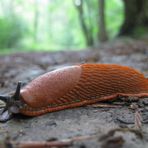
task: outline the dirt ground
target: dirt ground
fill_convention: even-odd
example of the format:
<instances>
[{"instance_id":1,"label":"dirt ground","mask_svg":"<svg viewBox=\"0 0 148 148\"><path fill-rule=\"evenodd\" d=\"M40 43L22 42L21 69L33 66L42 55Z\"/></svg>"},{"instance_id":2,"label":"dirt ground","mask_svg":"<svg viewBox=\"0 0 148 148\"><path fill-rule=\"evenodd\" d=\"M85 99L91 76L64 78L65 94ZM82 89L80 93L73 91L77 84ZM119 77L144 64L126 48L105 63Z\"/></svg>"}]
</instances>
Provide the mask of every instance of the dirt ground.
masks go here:
<instances>
[{"instance_id":1,"label":"dirt ground","mask_svg":"<svg viewBox=\"0 0 148 148\"><path fill-rule=\"evenodd\" d=\"M49 113L42 116L32 118L28 118L20 115L5 123L0 123L0 139L2 143L5 139L7 137L17 142L37 141L69 141L71 142L68 147L91 148L121 148L119 147L128 148L148 148L148 98L143 98L145 99L135 102L139 107L143 109L141 113L142 117L145 121L140 129L135 128L134 119L135 115L135 111L129 108L130 104L131 103L125 104L121 107L111 108L98 108L89 106ZM22 81L25 85L34 78L46 72L68 65L72 65L82 63L115 63L133 67L143 72L145 76L148 76L148 41L142 40L139 41L135 40L126 41L121 41L105 44L96 49L91 50L89 49L81 51L69 51L46 53L19 53L7 56L0 56L0 94L7 94L14 90L18 81ZM119 121L121 120L129 122L129 124Z\"/></svg>"}]
</instances>

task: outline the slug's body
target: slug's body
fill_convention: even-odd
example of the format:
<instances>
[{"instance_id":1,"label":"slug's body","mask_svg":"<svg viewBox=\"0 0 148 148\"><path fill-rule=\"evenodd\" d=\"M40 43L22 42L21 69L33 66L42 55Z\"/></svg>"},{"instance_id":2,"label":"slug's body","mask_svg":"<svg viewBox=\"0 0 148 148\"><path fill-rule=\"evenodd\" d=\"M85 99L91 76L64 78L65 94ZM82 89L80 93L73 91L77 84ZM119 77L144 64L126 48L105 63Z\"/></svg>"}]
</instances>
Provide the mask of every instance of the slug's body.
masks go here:
<instances>
[{"instance_id":1,"label":"slug's body","mask_svg":"<svg viewBox=\"0 0 148 148\"><path fill-rule=\"evenodd\" d=\"M20 107L19 112L25 115L32 116L37 116L49 112L57 111L63 109L76 107L89 104L95 103L100 101L111 100L116 98L119 96L129 96L144 97L148 96L148 79L144 77L144 75L133 69L128 67L112 64L81 64L83 65L71 66L50 72L38 77L21 90L20 95L20 99L23 103L22 107Z\"/></svg>"}]
</instances>

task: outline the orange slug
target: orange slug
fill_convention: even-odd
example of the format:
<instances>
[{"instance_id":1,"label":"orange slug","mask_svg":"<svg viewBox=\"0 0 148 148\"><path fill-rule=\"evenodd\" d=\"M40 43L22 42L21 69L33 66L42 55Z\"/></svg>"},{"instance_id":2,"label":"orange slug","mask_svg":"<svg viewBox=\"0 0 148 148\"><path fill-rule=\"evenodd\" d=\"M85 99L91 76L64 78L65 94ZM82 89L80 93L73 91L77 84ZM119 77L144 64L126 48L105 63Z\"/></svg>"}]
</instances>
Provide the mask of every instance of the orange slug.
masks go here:
<instances>
[{"instance_id":1,"label":"orange slug","mask_svg":"<svg viewBox=\"0 0 148 148\"><path fill-rule=\"evenodd\" d=\"M20 90L20 83L18 83L17 89L15 94L11 97L7 96L0 96L0 100L2 100L7 104L5 109L1 114L0 121L9 120L11 114L16 113L20 113L29 116L36 116L44 114L48 112L52 112L69 108L72 108L81 106L91 104L102 101L110 100L118 98L120 96L133 96L141 98L144 97L148 97L148 79L142 74L138 71L132 68L115 64L81 64L83 65L78 65L66 67L46 73L38 77L31 82L26 86Z\"/></svg>"}]
</instances>

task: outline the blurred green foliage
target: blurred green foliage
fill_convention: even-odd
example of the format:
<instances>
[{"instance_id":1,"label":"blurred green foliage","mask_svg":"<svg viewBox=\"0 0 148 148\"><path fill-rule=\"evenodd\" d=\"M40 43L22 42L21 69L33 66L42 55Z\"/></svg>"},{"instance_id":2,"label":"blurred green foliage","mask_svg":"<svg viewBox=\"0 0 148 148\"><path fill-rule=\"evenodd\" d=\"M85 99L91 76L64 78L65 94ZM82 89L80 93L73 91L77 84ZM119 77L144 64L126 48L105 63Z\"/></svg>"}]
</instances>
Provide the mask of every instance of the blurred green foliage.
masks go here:
<instances>
[{"instance_id":1,"label":"blurred green foliage","mask_svg":"<svg viewBox=\"0 0 148 148\"><path fill-rule=\"evenodd\" d=\"M58 0L31 0L27 1L23 0L1 0L0 3L0 19L0 49L10 49L8 48L27 50L25 51L43 50L76 49L86 48L85 40L80 24L78 17L78 13L74 5L74 0L62 0L64 1ZM106 7L105 11L106 15L107 29L110 39L114 38L118 32L119 28L122 23L123 19L123 5L122 0L106 0ZM84 5L84 12L85 10L84 17L86 22L93 33L93 39L94 37L98 43L97 37L98 29L99 31L98 24L98 0L90 1L91 0L86 0L87 4Z\"/></svg>"},{"instance_id":2,"label":"blurred green foliage","mask_svg":"<svg viewBox=\"0 0 148 148\"><path fill-rule=\"evenodd\" d=\"M0 18L0 47L1 49L6 48L14 48L18 46L19 46L19 42L21 41L24 34L24 25L25 24L21 23L20 19L16 18L13 17L13 19L8 17L6 18L5 16L4 18Z\"/></svg>"},{"instance_id":3,"label":"blurred green foliage","mask_svg":"<svg viewBox=\"0 0 148 148\"><path fill-rule=\"evenodd\" d=\"M122 1L118 0L110 0L108 3L106 0L106 20L108 33L111 39L115 37L117 35L120 28L123 22L124 14L124 10L122 9L124 9Z\"/></svg>"}]
</instances>

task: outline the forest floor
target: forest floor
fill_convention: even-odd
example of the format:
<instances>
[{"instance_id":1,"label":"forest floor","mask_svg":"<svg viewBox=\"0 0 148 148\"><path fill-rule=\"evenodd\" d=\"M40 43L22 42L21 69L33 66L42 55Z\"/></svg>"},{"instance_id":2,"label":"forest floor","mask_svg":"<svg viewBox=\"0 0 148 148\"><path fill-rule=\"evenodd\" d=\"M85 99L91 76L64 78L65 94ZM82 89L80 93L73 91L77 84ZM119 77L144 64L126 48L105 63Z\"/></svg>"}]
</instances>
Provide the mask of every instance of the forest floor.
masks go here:
<instances>
[{"instance_id":1,"label":"forest floor","mask_svg":"<svg viewBox=\"0 0 148 148\"><path fill-rule=\"evenodd\" d=\"M6 142L7 137L16 142L39 141L57 142L61 146L61 141L66 143L67 147L94 148L114 148L118 147L129 148L146 148L148 145L148 97L136 102L140 108L145 108L141 114L143 119L147 120L144 124L143 122L141 128L135 127L134 121L135 111L130 108L130 104L125 104L121 107L109 108L103 108L88 106L60 111L46 114L38 117L29 118L19 115L5 123L0 123L0 143ZM17 81L22 81L26 84L35 77L49 71L68 65L72 65L82 63L115 63L133 67L143 72L145 76L148 76L148 41L142 40L119 41L105 44L96 49L91 50L89 49L81 51L66 51L47 53L19 53L0 57L0 94L7 94L16 89ZM131 123L128 124L120 121L121 120Z\"/></svg>"}]
</instances>

